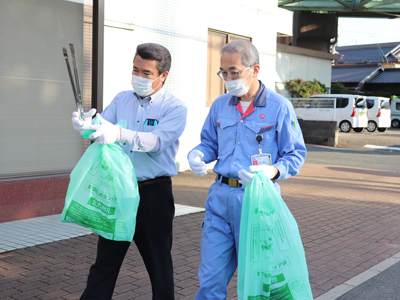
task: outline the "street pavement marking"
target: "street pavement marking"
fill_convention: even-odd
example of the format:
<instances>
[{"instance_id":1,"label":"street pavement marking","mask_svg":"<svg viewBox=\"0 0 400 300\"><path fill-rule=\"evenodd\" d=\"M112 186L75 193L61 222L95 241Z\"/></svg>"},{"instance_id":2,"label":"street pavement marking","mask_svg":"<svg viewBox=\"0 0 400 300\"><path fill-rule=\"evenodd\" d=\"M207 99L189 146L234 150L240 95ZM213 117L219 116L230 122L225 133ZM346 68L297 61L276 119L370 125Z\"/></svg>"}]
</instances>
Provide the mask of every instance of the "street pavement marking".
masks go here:
<instances>
[{"instance_id":1,"label":"street pavement marking","mask_svg":"<svg viewBox=\"0 0 400 300\"><path fill-rule=\"evenodd\" d=\"M397 263L400 262L400 252L391 257L376 265L343 283L330 290L314 300L334 300L338 298L354 288L375 276Z\"/></svg>"},{"instance_id":2,"label":"street pavement marking","mask_svg":"<svg viewBox=\"0 0 400 300\"><path fill-rule=\"evenodd\" d=\"M377 149L385 150L389 150L400 151L400 147L394 147L382 146L368 145L370 144L366 145L363 147Z\"/></svg>"},{"instance_id":3,"label":"street pavement marking","mask_svg":"<svg viewBox=\"0 0 400 300\"><path fill-rule=\"evenodd\" d=\"M0 223L0 253L37 245L48 243L86 235L93 233L90 229L71 223L60 223L61 214L33 218L15 221ZM175 217L206 211L205 209L186 205L175 204Z\"/></svg>"},{"instance_id":4,"label":"street pavement marking","mask_svg":"<svg viewBox=\"0 0 400 300\"><path fill-rule=\"evenodd\" d=\"M203 208L195 207L186 205L176 204L175 205L175 217L196 213L205 211L205 209Z\"/></svg>"}]
</instances>

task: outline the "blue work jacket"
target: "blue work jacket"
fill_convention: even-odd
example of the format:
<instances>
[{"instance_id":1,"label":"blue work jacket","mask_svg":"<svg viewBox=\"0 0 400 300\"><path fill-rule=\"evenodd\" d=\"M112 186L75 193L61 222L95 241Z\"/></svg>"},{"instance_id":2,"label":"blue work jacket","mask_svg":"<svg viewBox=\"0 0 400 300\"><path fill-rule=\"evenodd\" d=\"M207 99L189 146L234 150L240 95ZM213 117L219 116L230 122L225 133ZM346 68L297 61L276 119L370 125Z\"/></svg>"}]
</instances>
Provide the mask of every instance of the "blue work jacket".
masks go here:
<instances>
[{"instance_id":1,"label":"blue work jacket","mask_svg":"<svg viewBox=\"0 0 400 300\"><path fill-rule=\"evenodd\" d=\"M244 169L248 171L251 164L251 156L259 153L259 144L256 139L256 134L262 134L263 138L261 142L262 153L270 154L272 163L280 172L279 179L284 179L297 174L305 161L306 149L301 131L292 105L289 100L269 89L260 81L260 88L256 97L243 115L239 98L228 93L217 98L211 107L201 132L201 143L194 148L201 151L205 156L201 159L207 163L217 160L213 171L226 177L238 179L238 171Z\"/></svg>"}]
</instances>

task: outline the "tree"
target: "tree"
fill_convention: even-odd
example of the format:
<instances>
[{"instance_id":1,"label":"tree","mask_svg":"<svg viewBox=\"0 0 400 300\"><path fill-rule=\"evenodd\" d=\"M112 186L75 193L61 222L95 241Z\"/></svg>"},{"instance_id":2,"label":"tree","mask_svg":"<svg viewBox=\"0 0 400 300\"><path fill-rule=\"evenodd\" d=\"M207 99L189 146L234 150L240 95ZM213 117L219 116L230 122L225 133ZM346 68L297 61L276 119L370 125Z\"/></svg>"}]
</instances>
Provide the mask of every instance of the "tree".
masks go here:
<instances>
[{"instance_id":1,"label":"tree","mask_svg":"<svg viewBox=\"0 0 400 300\"><path fill-rule=\"evenodd\" d=\"M285 81L285 87L293 98L307 98L313 95L324 94L326 93L326 89L325 85L321 83L317 80L315 79L312 81L303 81L302 79L298 78L297 79L293 79L289 81Z\"/></svg>"},{"instance_id":2,"label":"tree","mask_svg":"<svg viewBox=\"0 0 400 300\"><path fill-rule=\"evenodd\" d=\"M335 89L342 90L346 91L347 89L343 82L341 81L337 81L339 82L332 83L331 86L332 90L333 88Z\"/></svg>"}]
</instances>

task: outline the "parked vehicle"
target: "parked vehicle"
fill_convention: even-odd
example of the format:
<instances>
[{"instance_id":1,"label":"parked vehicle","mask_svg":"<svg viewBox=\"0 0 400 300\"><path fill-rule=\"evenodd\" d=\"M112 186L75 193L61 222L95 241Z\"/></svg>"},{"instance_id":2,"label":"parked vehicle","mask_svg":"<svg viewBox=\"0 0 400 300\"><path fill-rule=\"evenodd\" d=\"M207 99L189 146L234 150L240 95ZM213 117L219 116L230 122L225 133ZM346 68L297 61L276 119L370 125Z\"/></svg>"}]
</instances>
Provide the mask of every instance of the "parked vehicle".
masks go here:
<instances>
[{"instance_id":1,"label":"parked vehicle","mask_svg":"<svg viewBox=\"0 0 400 300\"><path fill-rule=\"evenodd\" d=\"M377 129L379 132L383 132L391 126L391 116L390 105L389 103L390 99L388 98L381 97L367 96L366 101L367 101L368 115L368 122L367 129L369 132L373 132Z\"/></svg>"},{"instance_id":2,"label":"parked vehicle","mask_svg":"<svg viewBox=\"0 0 400 300\"><path fill-rule=\"evenodd\" d=\"M314 95L309 98L292 98L290 99L295 109L296 114L299 119L310 120L334 120L338 122L338 125L341 131L348 132L353 128L355 132L361 132L368 124L366 97L358 95L336 94L324 94L322 95Z\"/></svg>"},{"instance_id":3,"label":"parked vehicle","mask_svg":"<svg viewBox=\"0 0 400 300\"><path fill-rule=\"evenodd\" d=\"M391 110L391 126L394 128L400 128L400 99L396 98L395 98L393 99L392 99L390 108Z\"/></svg>"}]
</instances>

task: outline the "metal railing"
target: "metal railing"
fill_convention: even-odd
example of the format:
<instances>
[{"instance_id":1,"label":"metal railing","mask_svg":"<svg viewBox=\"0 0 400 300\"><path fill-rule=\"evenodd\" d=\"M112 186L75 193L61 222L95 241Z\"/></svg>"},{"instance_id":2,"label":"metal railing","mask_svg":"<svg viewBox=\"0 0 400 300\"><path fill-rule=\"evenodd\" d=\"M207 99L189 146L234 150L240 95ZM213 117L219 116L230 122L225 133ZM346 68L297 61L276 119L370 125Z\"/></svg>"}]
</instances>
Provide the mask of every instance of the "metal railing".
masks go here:
<instances>
[{"instance_id":1,"label":"metal railing","mask_svg":"<svg viewBox=\"0 0 400 300\"><path fill-rule=\"evenodd\" d=\"M328 98L330 99L324 98L289 98L289 100L292 104L295 111L295 112L300 114L300 109L305 109L310 110L308 114L311 118L311 114L316 113L318 110L322 112L323 111L331 111L331 115L333 116L333 120L336 120L336 98Z\"/></svg>"},{"instance_id":2,"label":"metal railing","mask_svg":"<svg viewBox=\"0 0 400 300\"><path fill-rule=\"evenodd\" d=\"M291 98L288 100L290 100L294 108L334 108L336 107L336 103L335 98L331 99L321 98Z\"/></svg>"}]
</instances>

